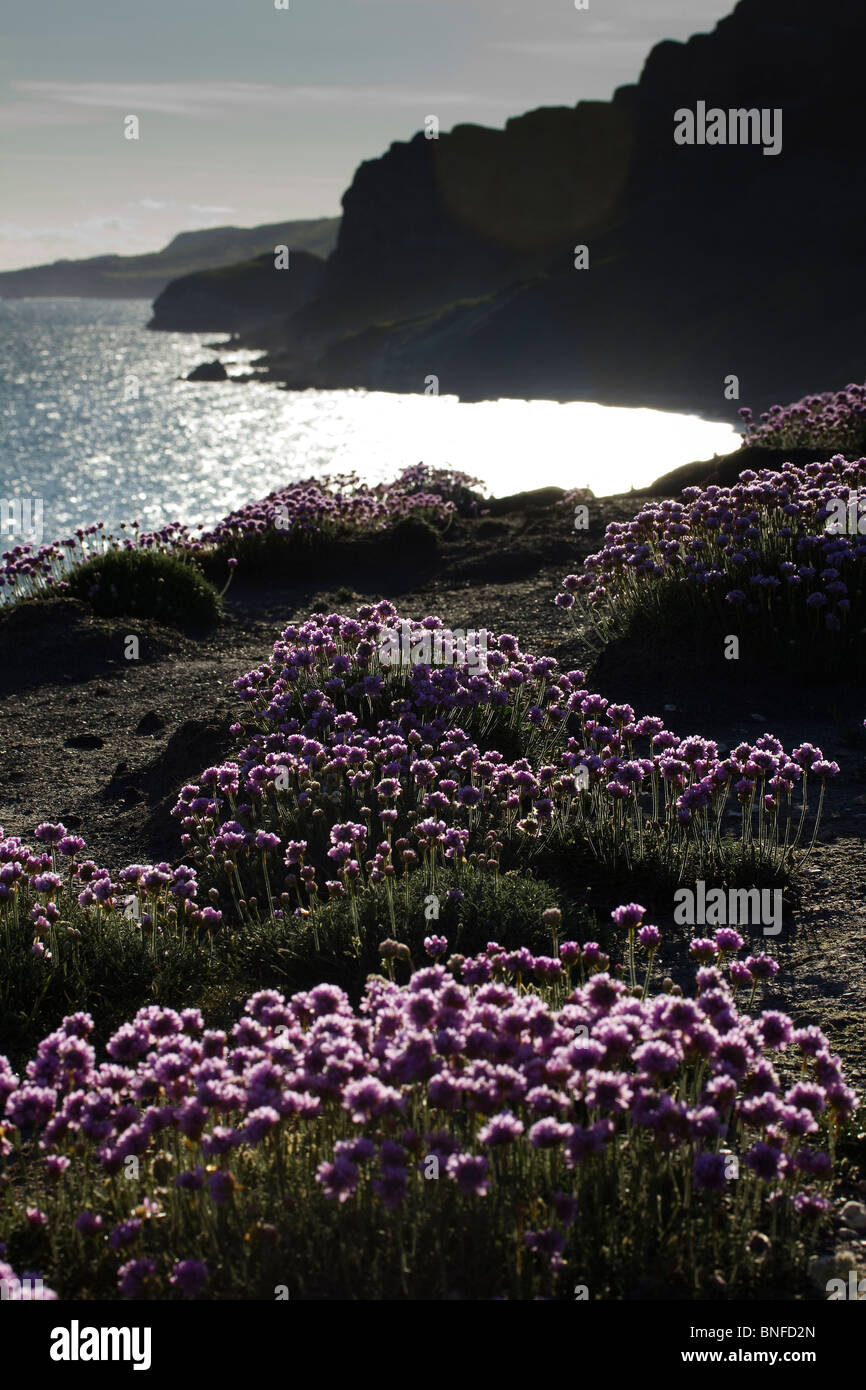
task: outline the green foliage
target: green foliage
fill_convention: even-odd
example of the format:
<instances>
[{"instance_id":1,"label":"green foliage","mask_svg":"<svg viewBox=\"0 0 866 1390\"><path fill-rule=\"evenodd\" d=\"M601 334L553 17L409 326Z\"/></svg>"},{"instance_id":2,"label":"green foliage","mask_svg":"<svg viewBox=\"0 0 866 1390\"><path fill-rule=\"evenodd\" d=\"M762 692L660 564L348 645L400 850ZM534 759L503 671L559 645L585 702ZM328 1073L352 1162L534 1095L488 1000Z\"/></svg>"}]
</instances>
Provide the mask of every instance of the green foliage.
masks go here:
<instances>
[{"instance_id":1,"label":"green foliage","mask_svg":"<svg viewBox=\"0 0 866 1390\"><path fill-rule=\"evenodd\" d=\"M366 975L380 971L379 944L387 938L407 944L415 969L426 963L423 941L427 936L445 936L450 951L472 956L493 940L511 948L524 945L537 952L552 952L550 932L541 925L541 912L561 903L550 883L516 873L463 872L459 877L453 870L439 869L436 875L436 892L431 893L422 873L413 873L394 883L377 884L351 899L334 899L312 913L286 918L283 922L251 921L236 943L245 977L256 979L261 972L282 977L280 988L308 988L324 979L340 984L352 998L359 997ZM560 935L587 934L587 917L576 908L566 912Z\"/></svg>"},{"instance_id":2,"label":"green foliage","mask_svg":"<svg viewBox=\"0 0 866 1390\"><path fill-rule=\"evenodd\" d=\"M208 1002L224 1015L228 1000L243 993L243 986L234 982L227 941L212 950L192 937L166 933L160 937L157 950L138 925L114 911L96 926L92 915L65 905L67 915L54 927L45 947L51 951L51 961L32 953L33 929L28 919L5 912L0 920L0 1054L18 1062L32 1054L40 1038L57 1026L65 1014L88 1011L95 1021L94 1039L101 1044L138 1008L154 1001L180 1008Z\"/></svg>"},{"instance_id":3,"label":"green foliage","mask_svg":"<svg viewBox=\"0 0 866 1390\"><path fill-rule=\"evenodd\" d=\"M290 993L326 981L341 985L354 1000L360 997L367 974L380 970L379 943L390 936L408 944L415 967L425 963L424 936L446 936L451 950L473 955L493 939L508 947L526 945L537 951L551 951L550 934L541 925L541 911L561 903L550 883L517 874L464 873L461 877L462 900L455 899L456 874L444 868L437 873L435 900L420 873L409 875L389 892L384 884L365 889L352 903L333 899L311 915L291 912L273 918L255 897L246 902L241 928L224 926L213 932L163 919L155 937L119 910L103 911L98 918L78 908L67 894L61 895L63 917L44 944L51 952L50 960L32 953L33 929L25 914L0 914L0 1053L19 1063L31 1056L38 1042L69 1013L90 1012L95 1022L94 1039L99 1045L140 1008L154 1002L174 1008L200 1007L215 1026L231 1026L251 991L269 986ZM561 934L587 936L586 918L576 909L566 910Z\"/></svg>"},{"instance_id":4,"label":"green foliage","mask_svg":"<svg viewBox=\"0 0 866 1390\"><path fill-rule=\"evenodd\" d=\"M181 627L212 624L220 618L221 608L219 592L194 563L175 554L147 549L110 550L75 568L69 576L69 593L90 603L97 613L105 617L124 616L146 618L168 625Z\"/></svg>"},{"instance_id":5,"label":"green foliage","mask_svg":"<svg viewBox=\"0 0 866 1390\"><path fill-rule=\"evenodd\" d=\"M39 1269L60 1298L116 1299L118 1266L127 1258L154 1259L158 1283L145 1286L138 1298L171 1298L165 1274L176 1260L192 1257L205 1261L210 1275L203 1298L273 1300L283 1288L291 1300L587 1299L771 1297L773 1288L795 1296L806 1291L805 1264L818 1232L803 1231L784 1210L769 1211L765 1196L746 1172L740 1180L749 1197L738 1203L726 1193L690 1192L683 1161L666 1157L645 1131L570 1171L550 1151L509 1144L495 1153L495 1180L485 1198L464 1195L446 1176L424 1178L424 1154L419 1154L402 1207L391 1212L374 1200L368 1183L362 1198L344 1204L325 1198L315 1179L316 1167L353 1128L332 1102L320 1119L300 1129L286 1119L263 1144L234 1150L231 1169L237 1186L229 1202L215 1209L205 1191L181 1191L173 1185L178 1172L209 1160L188 1140L182 1152L165 1147L141 1160L140 1171L99 1182L90 1164L76 1160L58 1188L25 1153L8 1165L12 1192L26 1185L28 1203L48 1213L48 1227L36 1230L22 1220L1 1222L12 1268ZM561 1271L553 1271L547 1258L526 1248L523 1235L549 1221L549 1194L563 1187L574 1192L580 1216L568 1232ZM147 1198L163 1213L145 1217L140 1232L120 1251L112 1251L106 1233ZM70 1231L68 1213L87 1209L103 1217L103 1231L85 1238ZM454 1139L473 1145L480 1118L468 1112L453 1116ZM438 1113L424 1107L416 1117L417 1128L434 1127ZM773 1236L753 1251L748 1238L766 1226Z\"/></svg>"}]
</instances>

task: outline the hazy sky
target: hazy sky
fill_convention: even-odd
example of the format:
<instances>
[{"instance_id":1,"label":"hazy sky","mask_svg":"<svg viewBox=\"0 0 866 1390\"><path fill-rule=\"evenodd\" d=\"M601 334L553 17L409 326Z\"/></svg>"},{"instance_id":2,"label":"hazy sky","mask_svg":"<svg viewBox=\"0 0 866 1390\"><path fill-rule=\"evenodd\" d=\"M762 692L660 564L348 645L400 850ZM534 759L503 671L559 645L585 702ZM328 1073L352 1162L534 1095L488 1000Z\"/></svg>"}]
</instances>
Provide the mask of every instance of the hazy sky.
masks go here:
<instances>
[{"instance_id":1,"label":"hazy sky","mask_svg":"<svg viewBox=\"0 0 866 1390\"><path fill-rule=\"evenodd\" d=\"M289 10L276 10L274 0L4 0L0 29L0 269L109 252L124 254L159 249L178 231L231 223L242 225L340 213L340 198L358 164L422 129L425 115L436 114L444 131L465 120L500 127L507 117L541 105L572 105L583 98L608 98L616 86L635 80L653 43L712 29L735 0L589 0L589 10L576 11L573 0L289 0ZM124 139L125 116L139 116L140 140Z\"/></svg>"}]
</instances>

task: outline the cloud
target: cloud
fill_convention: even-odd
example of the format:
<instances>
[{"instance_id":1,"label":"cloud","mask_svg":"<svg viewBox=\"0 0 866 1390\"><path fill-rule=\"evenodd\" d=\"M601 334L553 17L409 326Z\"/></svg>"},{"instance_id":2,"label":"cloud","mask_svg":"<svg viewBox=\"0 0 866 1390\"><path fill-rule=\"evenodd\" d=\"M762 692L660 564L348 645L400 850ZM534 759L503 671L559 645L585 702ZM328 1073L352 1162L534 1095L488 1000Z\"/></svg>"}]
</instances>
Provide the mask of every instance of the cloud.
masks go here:
<instances>
[{"instance_id":1,"label":"cloud","mask_svg":"<svg viewBox=\"0 0 866 1390\"><path fill-rule=\"evenodd\" d=\"M147 249L147 239L140 243L141 234L137 222L121 216L109 215L93 215L74 222L51 225L10 222L0 223L0 270L12 270L60 260L75 260L103 254L132 254Z\"/></svg>"},{"instance_id":2,"label":"cloud","mask_svg":"<svg viewBox=\"0 0 866 1390\"><path fill-rule=\"evenodd\" d=\"M148 198L127 202L126 207L133 209L138 209L149 212L172 210L177 210L203 216L214 216L231 214L236 212L236 207L228 205L204 205L197 203L186 203L173 200L159 200Z\"/></svg>"},{"instance_id":3,"label":"cloud","mask_svg":"<svg viewBox=\"0 0 866 1390\"><path fill-rule=\"evenodd\" d=\"M40 114L40 123L46 124L53 108L55 122L64 121L70 108L75 112L109 110L139 115L145 112L203 119L224 117L227 107L236 114L296 110L318 105L324 107L418 109L419 103L432 107L496 104L494 98L481 98L476 93L382 86L285 86L274 84L234 82L78 82L21 80L9 85L26 99L0 108L0 115L6 124L31 123L35 111Z\"/></svg>"},{"instance_id":4,"label":"cloud","mask_svg":"<svg viewBox=\"0 0 866 1390\"><path fill-rule=\"evenodd\" d=\"M85 219L59 226L35 227L12 222L0 223L0 239L10 242L33 241L53 241L59 239L81 245L101 245L106 232L120 233L125 235L133 232L138 224L133 220L115 215L98 215L94 214Z\"/></svg>"}]
</instances>

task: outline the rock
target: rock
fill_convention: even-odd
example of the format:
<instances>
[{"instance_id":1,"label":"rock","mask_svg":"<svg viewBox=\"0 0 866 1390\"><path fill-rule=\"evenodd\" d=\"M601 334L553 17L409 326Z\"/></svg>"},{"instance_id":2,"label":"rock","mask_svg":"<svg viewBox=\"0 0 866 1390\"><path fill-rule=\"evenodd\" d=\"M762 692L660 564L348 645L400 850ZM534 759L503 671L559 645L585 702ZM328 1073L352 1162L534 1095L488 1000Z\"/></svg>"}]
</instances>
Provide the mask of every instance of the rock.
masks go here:
<instances>
[{"instance_id":1,"label":"rock","mask_svg":"<svg viewBox=\"0 0 866 1390\"><path fill-rule=\"evenodd\" d=\"M693 486L704 488L711 484L730 488L737 482L742 471L748 469L759 472L763 469L778 471L786 461L803 468L814 461L823 461L832 457L837 449L794 449L780 450L749 444L729 454L704 461L687 464L662 476L651 485L648 491L655 496L677 496L683 488Z\"/></svg>"},{"instance_id":2,"label":"rock","mask_svg":"<svg viewBox=\"0 0 866 1390\"><path fill-rule=\"evenodd\" d=\"M854 1201L847 1201L839 1213L841 1221L850 1228L858 1232L866 1230L866 1204Z\"/></svg>"},{"instance_id":3,"label":"rock","mask_svg":"<svg viewBox=\"0 0 866 1390\"><path fill-rule=\"evenodd\" d=\"M440 545L439 535L431 525L418 515L400 518L388 531L385 541L389 557L420 559L429 559L437 553Z\"/></svg>"},{"instance_id":4,"label":"rock","mask_svg":"<svg viewBox=\"0 0 866 1390\"><path fill-rule=\"evenodd\" d=\"M147 735L156 734L162 732L166 727L165 722L162 718L156 711L150 710L141 718L134 732L139 735Z\"/></svg>"},{"instance_id":5,"label":"rock","mask_svg":"<svg viewBox=\"0 0 866 1390\"><path fill-rule=\"evenodd\" d=\"M228 372L220 361L217 359L208 363L202 363L189 373L186 380L191 382L202 381L221 381L228 380Z\"/></svg>"},{"instance_id":6,"label":"rock","mask_svg":"<svg viewBox=\"0 0 866 1390\"><path fill-rule=\"evenodd\" d=\"M98 735L91 733L84 733L76 735L72 735L65 740L64 746L71 749L94 750L104 747L104 740Z\"/></svg>"},{"instance_id":7,"label":"rock","mask_svg":"<svg viewBox=\"0 0 866 1390\"><path fill-rule=\"evenodd\" d=\"M528 511L546 509L554 505L564 496L564 490L558 487L548 486L499 498L492 498L486 505L490 516L495 517L513 514L524 514Z\"/></svg>"}]
</instances>

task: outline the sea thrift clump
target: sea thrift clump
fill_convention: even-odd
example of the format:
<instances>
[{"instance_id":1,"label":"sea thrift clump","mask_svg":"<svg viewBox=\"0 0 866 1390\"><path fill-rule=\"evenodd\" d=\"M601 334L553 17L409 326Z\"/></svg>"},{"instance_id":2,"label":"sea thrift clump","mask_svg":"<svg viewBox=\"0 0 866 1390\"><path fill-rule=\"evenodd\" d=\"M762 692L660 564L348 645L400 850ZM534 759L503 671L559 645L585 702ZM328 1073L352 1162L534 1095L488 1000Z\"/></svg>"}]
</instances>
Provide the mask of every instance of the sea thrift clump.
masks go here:
<instances>
[{"instance_id":1,"label":"sea thrift clump","mask_svg":"<svg viewBox=\"0 0 866 1390\"><path fill-rule=\"evenodd\" d=\"M565 995L530 953L508 953L492 944L453 971L438 963L417 969L405 986L373 976L356 1011L340 988L325 984L287 999L272 989L252 995L231 1034L204 1032L202 1017L151 1004L113 1035L103 1062L84 1044L89 1020L74 1015L44 1040L20 1080L0 1061L0 1127L17 1153L68 1154L73 1160L38 1194L60 1279L67 1226L101 1249L125 1298L153 1287L170 1296L195 1297L220 1261L220 1220L254 1233L260 1211L274 1212L299 1280L340 1279L320 1237L329 1220L376 1224L376 1204L430 1230L442 1251L420 1280L456 1277L448 1262L457 1229L513 1252L523 1240L514 1202L530 1202L562 1240L538 1242L524 1276L535 1286L590 1257L615 1201L641 1260L658 1247L670 1219L653 1194L693 1184L693 1195L674 1219L689 1224L691 1251L720 1226L715 1201L725 1200L733 1243L744 1211L752 1229L772 1205L775 1231L795 1222L829 1171L825 1149L857 1105L820 1029L794 1031L780 1013L739 1013L735 988L719 970L690 997L636 997L608 971L582 963L578 986ZM229 1284L251 1297L267 1266L258 1267L254 1234L250 1257ZM743 1161L735 1200L728 1199L720 1150L735 1147ZM211 1210L191 1244L183 1214L192 1202ZM649 1199L639 1207L622 1200L635 1171ZM436 1159L441 1198L432 1214L428 1197L431 1154ZM119 1186L100 1179L120 1172L132 1154L139 1165ZM514 1253L493 1284L506 1291ZM622 1279L638 1277L634 1258L624 1257ZM471 984L484 960L497 974ZM538 977L537 989L518 984L518 972ZM151 1171L160 1173L158 1200L153 1201Z\"/></svg>"},{"instance_id":2,"label":"sea thrift clump","mask_svg":"<svg viewBox=\"0 0 866 1390\"><path fill-rule=\"evenodd\" d=\"M750 409L742 408L739 412L745 426L744 443L780 449L811 447L857 453L866 448L866 385L853 383L847 385L843 390L810 395L786 407L775 405L760 415L757 424Z\"/></svg>"},{"instance_id":3,"label":"sea thrift clump","mask_svg":"<svg viewBox=\"0 0 866 1390\"><path fill-rule=\"evenodd\" d=\"M138 521L120 524L121 535L111 534L101 522L77 528L73 536L42 545L18 544L0 557L0 606L50 592L66 592L71 572L88 561L111 551L139 549L201 558L221 556L232 572L239 560L231 551L238 542L254 543L271 534L294 540L312 537L329 538L380 531L411 516L437 524L447 523L457 511L469 512L478 509L478 481L458 471L432 468L421 464L404 469L395 481L371 486L362 482L353 474L297 481L235 511L213 527L193 529L174 521L151 532L143 531Z\"/></svg>"},{"instance_id":4,"label":"sea thrift clump","mask_svg":"<svg viewBox=\"0 0 866 1390\"><path fill-rule=\"evenodd\" d=\"M433 521L446 521L457 509L457 502L474 496L470 489L481 484L469 476L453 470L441 470L418 465L404 470L393 483L371 486L362 482L354 474L334 476L325 480L304 479L274 491L261 501L247 504L231 513L215 527L204 532L200 540L203 545L220 545L229 540L258 535L271 528L284 533L314 532L335 535L343 532L381 530L408 516L420 516Z\"/></svg>"},{"instance_id":5,"label":"sea thrift clump","mask_svg":"<svg viewBox=\"0 0 866 1390\"><path fill-rule=\"evenodd\" d=\"M693 598L694 615L706 623L708 611L730 622L732 613L764 627L767 641L777 640L779 624L786 623L810 643L822 633L830 640L840 631L859 631L863 619L862 582L866 537L855 528L837 525L838 512L866 492L866 457L853 462L839 456L799 468L788 462L778 471L745 469L734 487L685 487L681 498L647 502L632 521L609 523L603 549L587 557L581 573L567 576L555 601L561 607L601 623L605 631L651 615L656 622L663 614L662 603L673 591Z\"/></svg>"},{"instance_id":6,"label":"sea thrift clump","mask_svg":"<svg viewBox=\"0 0 866 1390\"><path fill-rule=\"evenodd\" d=\"M314 914L330 898L346 898L354 913L359 892L380 884L391 908L398 884L418 872L432 893L442 865L460 875L485 872L496 882L507 862L519 867L545 847L575 843L607 865L628 867L649 857L678 868L688 856L703 865L721 854L723 811L733 802L739 817L738 844L775 867L804 848L808 787L822 788L839 770L809 744L789 755L770 733L722 758L715 743L696 734L681 739L654 716L645 716L587 690L583 671L559 672L555 660L523 654L514 636L485 633L488 669L479 673L471 664L382 666L376 648L382 632L403 621L385 601L360 608L356 617L320 613L285 629L269 662L239 678L234 687L243 708L237 723L246 741L231 757L182 788L175 810L188 860L233 896L238 914L251 895L274 902L274 877L281 863L288 873L284 884L297 911ZM434 632L442 621L433 615L409 627ZM505 740L522 755L506 757L496 745Z\"/></svg>"},{"instance_id":7,"label":"sea thrift clump","mask_svg":"<svg viewBox=\"0 0 866 1390\"><path fill-rule=\"evenodd\" d=\"M42 946L47 960L60 962L63 943L75 939L75 931L62 919L60 907L80 909L95 930L120 915L151 931L170 930L180 932L201 926L209 909L200 909L197 902L198 886L196 869L186 864L129 865L114 873L83 857L87 846L82 837L68 835L64 825L44 822L33 832L38 848L32 848L18 836L7 835L0 826L0 923L30 921L37 946Z\"/></svg>"}]
</instances>

